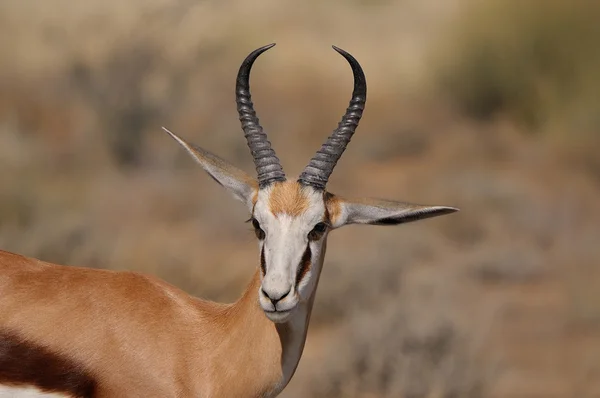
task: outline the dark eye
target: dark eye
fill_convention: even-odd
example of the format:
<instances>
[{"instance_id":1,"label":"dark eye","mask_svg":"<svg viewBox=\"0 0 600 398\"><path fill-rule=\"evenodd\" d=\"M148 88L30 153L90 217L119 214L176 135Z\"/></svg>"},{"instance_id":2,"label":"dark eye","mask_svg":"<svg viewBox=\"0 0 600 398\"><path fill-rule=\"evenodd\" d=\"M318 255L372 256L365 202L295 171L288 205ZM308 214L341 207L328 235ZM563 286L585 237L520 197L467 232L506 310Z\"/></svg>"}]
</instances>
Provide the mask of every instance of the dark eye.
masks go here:
<instances>
[{"instance_id":1,"label":"dark eye","mask_svg":"<svg viewBox=\"0 0 600 398\"><path fill-rule=\"evenodd\" d=\"M255 230L255 233L258 239L261 240L265 239L265 232L261 229L260 224L255 218L252 218L252 224Z\"/></svg>"},{"instance_id":2,"label":"dark eye","mask_svg":"<svg viewBox=\"0 0 600 398\"><path fill-rule=\"evenodd\" d=\"M327 225L325 223L321 222L317 224L316 224L313 229L309 232L308 236L309 240L315 241L316 240L320 239L327 229Z\"/></svg>"}]
</instances>

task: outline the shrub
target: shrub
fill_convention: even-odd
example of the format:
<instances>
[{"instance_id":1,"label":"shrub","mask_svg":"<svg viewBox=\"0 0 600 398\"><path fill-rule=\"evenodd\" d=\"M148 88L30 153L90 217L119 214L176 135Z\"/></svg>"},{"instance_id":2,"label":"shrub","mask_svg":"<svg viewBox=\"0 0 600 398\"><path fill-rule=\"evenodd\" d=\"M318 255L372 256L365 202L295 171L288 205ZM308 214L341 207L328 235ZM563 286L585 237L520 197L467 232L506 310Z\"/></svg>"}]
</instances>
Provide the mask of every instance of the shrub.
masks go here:
<instances>
[{"instance_id":1,"label":"shrub","mask_svg":"<svg viewBox=\"0 0 600 398\"><path fill-rule=\"evenodd\" d=\"M471 2L458 19L458 28L450 36L450 42L444 42L445 50L437 74L440 87L458 107L469 116L484 120L492 118L499 114L505 114L529 128L537 129L552 121L565 118L569 123L596 123L600 104L596 94L600 89L600 48L597 44L597 39L600 35L600 3L592 0L577 0L570 2L559 0L535 0L524 2L516 0L491 0L483 2Z\"/></svg>"}]
</instances>

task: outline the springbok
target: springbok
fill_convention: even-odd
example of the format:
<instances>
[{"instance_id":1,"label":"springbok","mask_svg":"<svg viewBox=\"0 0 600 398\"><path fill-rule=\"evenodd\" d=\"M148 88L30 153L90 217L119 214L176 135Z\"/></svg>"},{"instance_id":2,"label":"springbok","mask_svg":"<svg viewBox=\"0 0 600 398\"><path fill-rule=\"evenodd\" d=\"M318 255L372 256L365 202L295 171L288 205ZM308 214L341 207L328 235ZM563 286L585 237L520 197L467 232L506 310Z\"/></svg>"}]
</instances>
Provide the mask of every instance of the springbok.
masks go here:
<instances>
[{"instance_id":1,"label":"springbok","mask_svg":"<svg viewBox=\"0 0 600 398\"><path fill-rule=\"evenodd\" d=\"M295 181L287 180L281 165L254 111L249 88L250 71L256 58L275 44L254 50L243 62L237 75L236 100L240 119L257 171L257 180L204 149L192 145L165 129L203 168L211 177L247 206L258 241L260 255L255 274L240 299L231 305L200 300L156 278L140 274L57 265L0 250L0 396L21 397L274 397L282 391L293 376L302 354L317 286L324 259L329 231L350 224L393 225L451 213L458 209L442 206L428 206L369 199L350 200L326 192L327 181L350 140L362 115L366 100L366 81L359 63L347 52L334 47L350 64L355 80L350 105L338 126Z\"/></svg>"}]
</instances>

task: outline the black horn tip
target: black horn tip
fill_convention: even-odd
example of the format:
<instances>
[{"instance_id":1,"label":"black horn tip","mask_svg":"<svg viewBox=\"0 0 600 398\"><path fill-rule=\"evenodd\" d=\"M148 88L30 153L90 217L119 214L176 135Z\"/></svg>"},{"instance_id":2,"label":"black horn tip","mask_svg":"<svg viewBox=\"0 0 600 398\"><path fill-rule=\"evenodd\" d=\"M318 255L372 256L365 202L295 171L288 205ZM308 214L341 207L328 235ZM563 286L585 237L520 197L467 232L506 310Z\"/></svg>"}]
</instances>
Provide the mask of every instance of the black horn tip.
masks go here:
<instances>
[{"instance_id":1,"label":"black horn tip","mask_svg":"<svg viewBox=\"0 0 600 398\"><path fill-rule=\"evenodd\" d=\"M248 62L248 61L256 59L259 55L268 50L276 45L276 43L271 43L264 46L258 48L250 53L247 57L244 63Z\"/></svg>"},{"instance_id":2,"label":"black horn tip","mask_svg":"<svg viewBox=\"0 0 600 398\"><path fill-rule=\"evenodd\" d=\"M340 48L332 44L333 49L344 57L350 65L352 69L354 77L355 83L354 85L355 93L362 96L366 96L366 79L362 68L359 63L351 54Z\"/></svg>"},{"instance_id":3,"label":"black horn tip","mask_svg":"<svg viewBox=\"0 0 600 398\"><path fill-rule=\"evenodd\" d=\"M276 45L276 43L271 43L264 46L260 47L252 52L251 54L258 53L257 55L258 55L268 50Z\"/></svg>"},{"instance_id":4,"label":"black horn tip","mask_svg":"<svg viewBox=\"0 0 600 398\"><path fill-rule=\"evenodd\" d=\"M253 51L245 58L240 67L237 78L237 88L240 88L248 86L248 81L251 68L255 60L264 52L268 50L276 45L276 43L272 43L261 47Z\"/></svg>"},{"instance_id":5,"label":"black horn tip","mask_svg":"<svg viewBox=\"0 0 600 398\"><path fill-rule=\"evenodd\" d=\"M345 53L347 52L342 49L334 45L332 45L332 48L339 53Z\"/></svg>"},{"instance_id":6,"label":"black horn tip","mask_svg":"<svg viewBox=\"0 0 600 398\"><path fill-rule=\"evenodd\" d=\"M354 57L351 54L344 50L334 45L332 45L332 48L337 52L343 56L350 62L355 61L353 62L358 63Z\"/></svg>"}]
</instances>

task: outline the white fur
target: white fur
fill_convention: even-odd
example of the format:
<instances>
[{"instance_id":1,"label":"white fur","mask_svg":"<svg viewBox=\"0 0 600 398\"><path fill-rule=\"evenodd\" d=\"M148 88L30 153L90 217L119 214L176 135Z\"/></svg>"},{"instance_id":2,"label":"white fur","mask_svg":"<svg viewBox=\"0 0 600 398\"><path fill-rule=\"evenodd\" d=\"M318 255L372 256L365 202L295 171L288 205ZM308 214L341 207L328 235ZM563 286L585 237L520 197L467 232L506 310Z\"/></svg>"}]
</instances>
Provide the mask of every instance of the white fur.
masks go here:
<instances>
[{"instance_id":1,"label":"white fur","mask_svg":"<svg viewBox=\"0 0 600 398\"><path fill-rule=\"evenodd\" d=\"M0 398L65 398L70 396L60 393L56 393L44 392L34 387L30 386L12 386L0 385Z\"/></svg>"}]
</instances>

